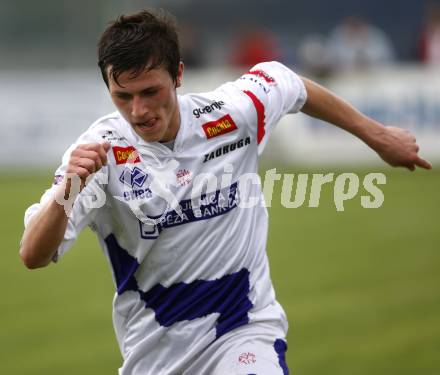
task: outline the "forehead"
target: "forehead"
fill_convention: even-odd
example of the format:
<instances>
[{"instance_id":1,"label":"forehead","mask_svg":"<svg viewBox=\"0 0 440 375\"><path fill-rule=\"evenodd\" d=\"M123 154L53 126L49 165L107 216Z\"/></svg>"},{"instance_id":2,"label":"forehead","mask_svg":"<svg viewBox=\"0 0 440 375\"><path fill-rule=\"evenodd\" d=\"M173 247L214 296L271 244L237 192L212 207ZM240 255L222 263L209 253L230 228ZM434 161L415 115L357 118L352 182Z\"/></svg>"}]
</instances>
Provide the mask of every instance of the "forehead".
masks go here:
<instances>
[{"instance_id":1,"label":"forehead","mask_svg":"<svg viewBox=\"0 0 440 375\"><path fill-rule=\"evenodd\" d=\"M109 85L109 88L114 90L144 88L148 86L154 86L163 85L167 84L172 81L171 77L169 73L166 69L161 66L152 69L148 68L148 67L139 72L135 70L130 70L122 72L117 78L117 83L114 79L112 74L111 66L107 68L107 73Z\"/></svg>"}]
</instances>

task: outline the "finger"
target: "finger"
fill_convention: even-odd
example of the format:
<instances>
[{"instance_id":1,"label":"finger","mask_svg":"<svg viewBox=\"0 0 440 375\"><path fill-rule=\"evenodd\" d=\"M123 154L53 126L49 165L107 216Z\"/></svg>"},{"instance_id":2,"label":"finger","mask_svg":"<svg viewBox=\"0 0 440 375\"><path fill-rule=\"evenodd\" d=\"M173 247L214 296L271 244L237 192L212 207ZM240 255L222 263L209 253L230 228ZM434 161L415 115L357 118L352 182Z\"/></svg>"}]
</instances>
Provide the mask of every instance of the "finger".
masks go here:
<instances>
[{"instance_id":1,"label":"finger","mask_svg":"<svg viewBox=\"0 0 440 375\"><path fill-rule=\"evenodd\" d=\"M108 142L103 142L105 143L101 144L98 150L102 165L107 165L108 158L107 157L107 153L109 150L111 146Z\"/></svg>"},{"instance_id":2,"label":"finger","mask_svg":"<svg viewBox=\"0 0 440 375\"><path fill-rule=\"evenodd\" d=\"M414 163L418 166L425 169L432 169L432 167L431 163L430 163L424 159L419 157L418 156Z\"/></svg>"},{"instance_id":3,"label":"finger","mask_svg":"<svg viewBox=\"0 0 440 375\"><path fill-rule=\"evenodd\" d=\"M95 151L84 150L80 150L78 153L78 158L81 159L88 159L92 160L95 164L95 172L102 168L103 163L102 165L101 157L99 153Z\"/></svg>"},{"instance_id":4,"label":"finger","mask_svg":"<svg viewBox=\"0 0 440 375\"><path fill-rule=\"evenodd\" d=\"M99 154L97 152L92 160L94 161L95 165L95 172L99 171L102 167L103 165Z\"/></svg>"},{"instance_id":5,"label":"finger","mask_svg":"<svg viewBox=\"0 0 440 375\"><path fill-rule=\"evenodd\" d=\"M88 150L96 150L97 147L99 147L99 143L89 143L87 144L82 144L78 145L77 149Z\"/></svg>"},{"instance_id":6,"label":"finger","mask_svg":"<svg viewBox=\"0 0 440 375\"><path fill-rule=\"evenodd\" d=\"M108 142L104 142L101 144L104 149L104 150L106 153L110 150L111 146L112 145Z\"/></svg>"},{"instance_id":7,"label":"finger","mask_svg":"<svg viewBox=\"0 0 440 375\"><path fill-rule=\"evenodd\" d=\"M99 152L89 151L91 154L89 157L89 159L93 160L95 164L95 172L101 169L103 164L101 158L101 156Z\"/></svg>"},{"instance_id":8,"label":"finger","mask_svg":"<svg viewBox=\"0 0 440 375\"><path fill-rule=\"evenodd\" d=\"M90 174L90 173L87 169L82 167L78 167L77 170L76 174L79 176L82 181L85 181Z\"/></svg>"},{"instance_id":9,"label":"finger","mask_svg":"<svg viewBox=\"0 0 440 375\"><path fill-rule=\"evenodd\" d=\"M414 171L415 170L415 166L412 164L408 164L404 166L411 171Z\"/></svg>"},{"instance_id":10,"label":"finger","mask_svg":"<svg viewBox=\"0 0 440 375\"><path fill-rule=\"evenodd\" d=\"M105 142L101 144L97 143L91 144L87 144L83 145L82 150L90 151L92 152L96 152L99 156L102 165L106 165L107 163L107 152L110 146L109 142Z\"/></svg>"},{"instance_id":11,"label":"finger","mask_svg":"<svg viewBox=\"0 0 440 375\"><path fill-rule=\"evenodd\" d=\"M82 180L85 180L90 174L90 172L85 168L79 166L75 166L72 170L66 173L65 178L66 180L70 180L75 178L76 177L77 177Z\"/></svg>"},{"instance_id":12,"label":"finger","mask_svg":"<svg viewBox=\"0 0 440 375\"><path fill-rule=\"evenodd\" d=\"M89 173L90 174L94 173L96 170L96 168L95 161L91 159L87 158L80 158L77 163L78 166L87 170Z\"/></svg>"}]
</instances>

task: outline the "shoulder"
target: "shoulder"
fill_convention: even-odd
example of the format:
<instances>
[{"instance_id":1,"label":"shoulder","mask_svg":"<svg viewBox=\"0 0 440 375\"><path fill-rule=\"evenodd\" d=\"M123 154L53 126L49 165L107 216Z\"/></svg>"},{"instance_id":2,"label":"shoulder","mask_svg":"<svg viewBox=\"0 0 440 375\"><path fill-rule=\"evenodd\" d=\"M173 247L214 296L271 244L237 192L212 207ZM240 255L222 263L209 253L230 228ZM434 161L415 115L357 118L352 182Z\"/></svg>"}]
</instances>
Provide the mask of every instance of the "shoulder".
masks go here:
<instances>
[{"instance_id":1,"label":"shoulder","mask_svg":"<svg viewBox=\"0 0 440 375\"><path fill-rule=\"evenodd\" d=\"M72 150L79 145L91 143L101 143L105 141L112 143L114 141L123 140L124 138L122 135L123 121L119 112L116 111L99 118L88 127L70 146L66 151L63 157L69 156Z\"/></svg>"},{"instance_id":2,"label":"shoulder","mask_svg":"<svg viewBox=\"0 0 440 375\"><path fill-rule=\"evenodd\" d=\"M114 136L114 133L118 130L119 126L119 122L121 121L119 112L113 112L98 119L90 125L90 126L78 139L79 143L84 143L80 141L84 141L89 140L93 142L99 142L105 140L109 137Z\"/></svg>"},{"instance_id":3,"label":"shoulder","mask_svg":"<svg viewBox=\"0 0 440 375\"><path fill-rule=\"evenodd\" d=\"M125 139L129 135L127 127L128 125L119 112L116 111L99 118L89 126L89 128L80 135L75 142L75 144L94 143L100 143L104 141L107 141L111 143L117 142Z\"/></svg>"},{"instance_id":4,"label":"shoulder","mask_svg":"<svg viewBox=\"0 0 440 375\"><path fill-rule=\"evenodd\" d=\"M290 79L296 74L282 63L275 61L260 63L252 67L233 80L226 82L212 91L197 93L191 93L184 95L190 104L194 114L197 118L201 114L207 114L212 112L218 110L229 102L236 105L248 100L243 92L247 90L254 91L257 95L260 91L263 95L269 93L273 87L279 85L277 83L286 79Z\"/></svg>"},{"instance_id":5,"label":"shoulder","mask_svg":"<svg viewBox=\"0 0 440 375\"><path fill-rule=\"evenodd\" d=\"M291 69L282 63L275 61L267 62L260 63L254 66L247 72L240 77L236 82L240 84L240 86L247 85L254 88L258 91L262 91L266 94L270 93L274 89L281 89L291 82L295 82L300 81L299 76Z\"/></svg>"},{"instance_id":6,"label":"shoulder","mask_svg":"<svg viewBox=\"0 0 440 375\"><path fill-rule=\"evenodd\" d=\"M269 62L263 62L256 65L249 69L250 70L243 75L249 75L254 76L262 80L267 83L271 84L275 84L277 79L282 77L284 75L288 75L294 73L291 69L282 63L277 61L271 61Z\"/></svg>"}]
</instances>

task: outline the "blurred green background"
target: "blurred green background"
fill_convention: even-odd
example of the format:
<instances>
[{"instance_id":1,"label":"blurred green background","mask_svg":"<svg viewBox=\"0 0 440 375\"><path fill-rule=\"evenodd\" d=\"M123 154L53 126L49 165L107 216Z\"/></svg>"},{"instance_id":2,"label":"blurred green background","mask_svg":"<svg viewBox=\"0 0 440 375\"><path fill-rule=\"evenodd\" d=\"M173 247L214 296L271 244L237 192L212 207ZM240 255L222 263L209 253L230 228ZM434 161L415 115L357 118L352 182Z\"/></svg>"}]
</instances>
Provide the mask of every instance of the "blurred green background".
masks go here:
<instances>
[{"instance_id":1,"label":"blurred green background","mask_svg":"<svg viewBox=\"0 0 440 375\"><path fill-rule=\"evenodd\" d=\"M286 209L280 205L280 182L276 183L276 192L270 210L270 230L268 247L272 276L279 300L287 312L290 325L288 363L292 373L312 375L333 374L436 375L440 373L440 243L439 213L440 201L440 172L438 168L431 171L382 170L387 176L387 184L381 187L385 195L384 205L378 209L362 209L359 196L367 193L361 188L358 195L346 204L344 212L337 212L333 203L333 184L324 185L319 208ZM0 197L2 216L3 259L0 265L2 300L0 312L0 350L1 373L11 375L32 374L39 375L64 374L116 374L121 361L111 322L113 288L110 270L94 236L88 229L73 248L58 264L41 270L29 271L21 263L18 252L25 208L37 200L53 178L50 173L27 173L13 174L3 171L0 178ZM327 173L335 170L298 168L280 170L284 173ZM345 167L342 172L356 172L362 178L371 171Z\"/></svg>"}]
</instances>

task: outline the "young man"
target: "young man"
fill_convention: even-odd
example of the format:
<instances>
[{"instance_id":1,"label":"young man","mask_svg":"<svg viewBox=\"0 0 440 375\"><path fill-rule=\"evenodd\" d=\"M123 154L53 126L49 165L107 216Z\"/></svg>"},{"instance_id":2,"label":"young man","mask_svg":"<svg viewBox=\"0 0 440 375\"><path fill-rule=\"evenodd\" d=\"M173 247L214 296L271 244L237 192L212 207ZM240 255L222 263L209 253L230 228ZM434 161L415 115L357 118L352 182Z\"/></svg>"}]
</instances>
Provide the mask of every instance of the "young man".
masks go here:
<instances>
[{"instance_id":1,"label":"young man","mask_svg":"<svg viewBox=\"0 0 440 375\"><path fill-rule=\"evenodd\" d=\"M99 66L117 111L96 121L65 154L53 186L45 192L40 203L27 209L20 255L27 268L43 267L58 259L73 243L84 227L91 226L112 266L116 290L113 315L116 334L124 360L120 375L195 374L288 374L285 361L287 321L283 310L276 300L270 278L265 248L268 222L267 212L261 201L261 187L254 183L243 183L242 177L257 174L258 156L263 150L272 130L283 115L300 111L337 125L362 139L388 163L397 166L430 168L430 164L417 155L418 149L413 135L402 129L386 127L365 116L325 89L276 62L260 63L234 82L227 83L212 92L178 96L175 89L182 84L183 71L176 30L168 18L144 11L134 15L121 17L106 29L99 42ZM75 189L71 174L79 176L82 184ZM199 176L210 177L202 191ZM89 178L99 170L105 178ZM60 202L73 202L73 208Z\"/></svg>"}]
</instances>

